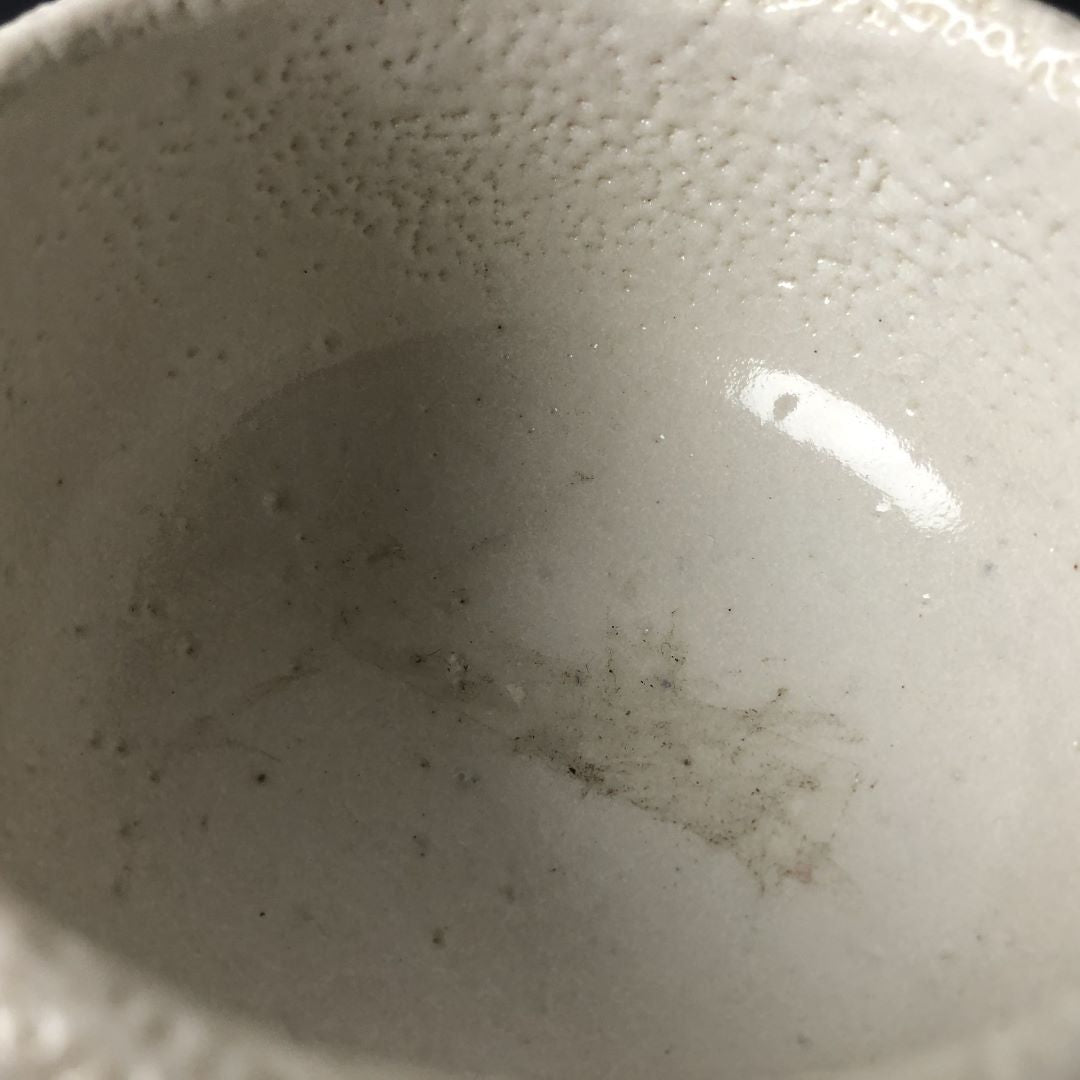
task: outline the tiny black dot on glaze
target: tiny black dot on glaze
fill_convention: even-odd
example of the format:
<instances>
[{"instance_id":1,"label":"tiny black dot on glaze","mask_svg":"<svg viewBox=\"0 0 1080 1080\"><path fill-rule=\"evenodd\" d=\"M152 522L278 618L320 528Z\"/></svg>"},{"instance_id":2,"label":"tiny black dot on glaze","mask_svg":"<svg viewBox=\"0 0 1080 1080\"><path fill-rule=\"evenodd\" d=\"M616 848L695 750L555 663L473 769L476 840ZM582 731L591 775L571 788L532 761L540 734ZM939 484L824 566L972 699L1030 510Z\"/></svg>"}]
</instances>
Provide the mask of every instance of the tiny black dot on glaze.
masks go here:
<instances>
[{"instance_id":1,"label":"tiny black dot on glaze","mask_svg":"<svg viewBox=\"0 0 1080 1080\"><path fill-rule=\"evenodd\" d=\"M269 778L267 772L259 772L254 778L254 782L258 785L265 785L268 781Z\"/></svg>"}]
</instances>

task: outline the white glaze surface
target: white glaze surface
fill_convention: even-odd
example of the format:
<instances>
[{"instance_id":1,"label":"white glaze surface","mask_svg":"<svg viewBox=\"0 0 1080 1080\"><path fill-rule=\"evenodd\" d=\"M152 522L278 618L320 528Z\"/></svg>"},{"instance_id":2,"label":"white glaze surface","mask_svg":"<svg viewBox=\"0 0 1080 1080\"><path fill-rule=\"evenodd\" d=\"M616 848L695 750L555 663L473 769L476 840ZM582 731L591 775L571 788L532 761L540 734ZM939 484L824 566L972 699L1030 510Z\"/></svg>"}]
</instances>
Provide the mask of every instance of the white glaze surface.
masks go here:
<instances>
[{"instance_id":1,"label":"white glaze surface","mask_svg":"<svg viewBox=\"0 0 1080 1080\"><path fill-rule=\"evenodd\" d=\"M525 1076L774 1076L860 1066L944 1046L940 1075L1053 1075L1078 1060L1060 1036L1080 962L1072 817L1076 809L1077 458L1078 91L1075 30L1041 9L837 5L820 8L579 4L191 5L184 11L64 4L0 35L0 286L2 564L0 858L4 880L39 910L206 1006L278 1025L289 1035L408 1065ZM0 1061L54 1063L94 1036L85 1054L121 1076L133 1051L161 1059L162 1035L131 1034L80 953L40 948L17 907L0 927ZM207 1065L173 1058L172 1073L300 1068L286 1051L228 1044L225 1022L197 1020L154 997L138 1007L182 1026ZM1036 1009L1046 1025L986 1047L975 1035Z\"/></svg>"}]
</instances>

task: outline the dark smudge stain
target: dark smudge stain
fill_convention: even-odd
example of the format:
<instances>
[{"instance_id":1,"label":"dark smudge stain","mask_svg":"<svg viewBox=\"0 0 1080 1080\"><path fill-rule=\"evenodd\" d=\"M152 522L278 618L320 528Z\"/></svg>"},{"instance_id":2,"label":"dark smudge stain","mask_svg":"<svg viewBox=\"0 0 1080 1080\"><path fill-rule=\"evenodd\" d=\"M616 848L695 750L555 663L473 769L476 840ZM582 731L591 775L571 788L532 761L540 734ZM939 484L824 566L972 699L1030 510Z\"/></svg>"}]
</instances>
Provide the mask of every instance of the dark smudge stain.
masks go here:
<instances>
[{"instance_id":1,"label":"dark smudge stain","mask_svg":"<svg viewBox=\"0 0 1080 1080\"><path fill-rule=\"evenodd\" d=\"M413 693L452 722L470 722L508 752L541 762L591 795L621 800L734 854L765 885L827 881L831 839L857 784L857 768L847 755L857 738L844 720L801 700L797 687L774 690L760 700L732 701L730 688L708 675L711 658L689 656L677 630L677 594L663 609L632 567L658 555L627 526L608 551L602 543L559 554L552 539L593 535L597 525L608 526L611 507L588 498L590 473L572 493L551 472L565 440L552 419L545 371L508 369L503 351L475 342L409 342L379 354L362 356L298 381L253 410L205 459L168 514L188 523L182 535L167 526L135 585L135 596L166 596L172 619L209 644L220 631L223 595L247 605L234 641L255 640L267 619L288 632L297 662L237 698L234 687L215 711L165 740L156 769L176 755L226 746L271 761L275 757L221 727L259 701L319 671L306 660L337 648ZM609 603L588 614L547 652L522 644L531 627L518 599L521 579L552 594L560 558L573 560L575 580L604 582ZM164 686L176 678L176 654L157 646L173 632L152 620L132 623L139 683ZM298 493L269 524L258 494L269 489ZM550 426L526 441L515 418L525 415ZM634 496L646 514L663 491L646 486ZM228 653L208 645L196 662L226 664ZM589 460L615 460L600 440L586 447ZM669 557L681 556L679 528L671 527ZM480 779L463 771L459 786L472 791ZM462 406L479 394L487 407L479 412ZM282 608L284 591L297 602Z\"/></svg>"},{"instance_id":2,"label":"dark smudge stain","mask_svg":"<svg viewBox=\"0 0 1080 1080\"><path fill-rule=\"evenodd\" d=\"M515 753L533 758L570 777L590 794L623 800L659 818L683 827L711 846L731 850L764 887L790 879L806 885L829 877L831 838L857 784L857 769L844 753L858 740L835 715L798 707L787 688L752 707L731 707L710 700L721 688L683 679L685 652L668 637L654 642L647 633L610 632L603 650L572 663L502 643L458 652L449 643L439 650L441 661L418 667L407 653L396 653L355 633L341 639L357 657L400 679L455 717L467 716Z\"/></svg>"}]
</instances>

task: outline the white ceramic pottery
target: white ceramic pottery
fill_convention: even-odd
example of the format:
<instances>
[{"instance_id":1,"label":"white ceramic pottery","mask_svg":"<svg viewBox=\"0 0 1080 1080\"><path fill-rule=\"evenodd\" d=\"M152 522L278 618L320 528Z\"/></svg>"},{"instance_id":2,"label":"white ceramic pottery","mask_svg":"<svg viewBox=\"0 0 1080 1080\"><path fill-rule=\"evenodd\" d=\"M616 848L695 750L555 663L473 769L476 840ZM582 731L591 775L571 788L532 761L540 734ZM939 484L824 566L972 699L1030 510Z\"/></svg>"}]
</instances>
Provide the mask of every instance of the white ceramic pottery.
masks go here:
<instances>
[{"instance_id":1,"label":"white ceramic pottery","mask_svg":"<svg viewBox=\"0 0 1080 1080\"><path fill-rule=\"evenodd\" d=\"M1080 357L1080 31L1064 17L1030 4L899 0L311 0L62 0L0 32L0 1077L31 1078L668 1077L1056 1078L1080 1076Z\"/></svg>"}]
</instances>

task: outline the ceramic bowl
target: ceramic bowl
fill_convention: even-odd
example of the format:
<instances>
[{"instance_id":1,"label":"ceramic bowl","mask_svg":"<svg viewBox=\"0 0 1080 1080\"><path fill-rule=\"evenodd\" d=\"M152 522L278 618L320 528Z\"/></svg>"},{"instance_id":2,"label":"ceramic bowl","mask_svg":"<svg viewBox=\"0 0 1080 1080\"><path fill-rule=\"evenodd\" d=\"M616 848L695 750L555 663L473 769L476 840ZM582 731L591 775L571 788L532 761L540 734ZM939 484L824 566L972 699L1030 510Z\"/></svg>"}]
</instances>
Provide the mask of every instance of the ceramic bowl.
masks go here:
<instances>
[{"instance_id":1,"label":"ceramic bowl","mask_svg":"<svg viewBox=\"0 0 1080 1080\"><path fill-rule=\"evenodd\" d=\"M1074 1077L1079 1069L1080 561L1080 32L1064 17L1030 4L899 0L514 0L62 0L0 30L0 879L0 1075L23 1078L448 1077Z\"/></svg>"}]
</instances>

